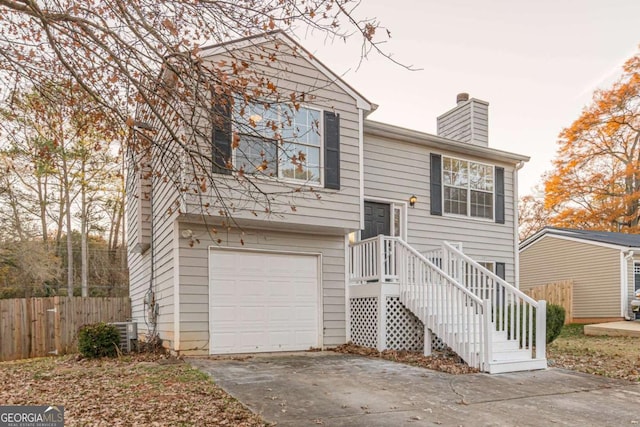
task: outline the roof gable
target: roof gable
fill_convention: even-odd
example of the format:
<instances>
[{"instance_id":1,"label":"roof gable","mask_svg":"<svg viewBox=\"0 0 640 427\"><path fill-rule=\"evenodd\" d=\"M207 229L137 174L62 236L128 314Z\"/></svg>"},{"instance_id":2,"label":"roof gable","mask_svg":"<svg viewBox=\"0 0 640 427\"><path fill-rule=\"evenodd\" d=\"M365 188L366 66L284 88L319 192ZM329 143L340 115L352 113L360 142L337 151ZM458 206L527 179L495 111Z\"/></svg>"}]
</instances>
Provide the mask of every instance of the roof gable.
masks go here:
<instances>
[{"instance_id":1,"label":"roof gable","mask_svg":"<svg viewBox=\"0 0 640 427\"><path fill-rule=\"evenodd\" d=\"M554 236L574 239L588 243L617 247L621 249L640 248L640 234L632 234L590 230L583 230L554 227L545 227L534 235L524 241L520 245L520 252L537 241L546 236Z\"/></svg>"},{"instance_id":2,"label":"roof gable","mask_svg":"<svg viewBox=\"0 0 640 427\"><path fill-rule=\"evenodd\" d=\"M356 102L357 107L368 112L375 110L377 106L368 100L320 61L310 52L285 32L281 30L279 30L257 35L231 41L210 46L203 47L202 50L206 52L207 56L231 51L270 42L277 41L287 45L297 51L303 53L299 56L307 61L328 79L353 98Z\"/></svg>"}]
</instances>

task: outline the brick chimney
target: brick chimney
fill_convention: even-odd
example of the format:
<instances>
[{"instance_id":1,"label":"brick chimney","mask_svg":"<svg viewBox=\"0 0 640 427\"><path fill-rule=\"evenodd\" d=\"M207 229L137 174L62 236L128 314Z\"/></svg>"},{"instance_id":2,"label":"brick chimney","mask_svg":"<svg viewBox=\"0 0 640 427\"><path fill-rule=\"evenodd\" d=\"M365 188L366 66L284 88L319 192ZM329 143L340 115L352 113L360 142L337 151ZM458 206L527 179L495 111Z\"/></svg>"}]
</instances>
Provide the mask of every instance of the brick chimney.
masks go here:
<instances>
[{"instance_id":1,"label":"brick chimney","mask_svg":"<svg viewBox=\"0 0 640 427\"><path fill-rule=\"evenodd\" d=\"M457 106L441 115L437 119L437 134L442 137L481 146L488 147L488 102L469 97L469 93L459 93L456 98Z\"/></svg>"}]
</instances>

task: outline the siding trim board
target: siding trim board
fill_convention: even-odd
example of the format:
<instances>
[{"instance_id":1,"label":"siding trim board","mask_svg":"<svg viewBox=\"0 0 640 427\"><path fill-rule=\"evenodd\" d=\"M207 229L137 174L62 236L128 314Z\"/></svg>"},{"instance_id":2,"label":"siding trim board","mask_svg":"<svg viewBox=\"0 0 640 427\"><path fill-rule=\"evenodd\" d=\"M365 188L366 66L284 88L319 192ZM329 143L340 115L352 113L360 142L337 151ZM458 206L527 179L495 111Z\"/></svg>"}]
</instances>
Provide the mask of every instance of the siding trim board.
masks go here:
<instances>
[{"instance_id":1,"label":"siding trim board","mask_svg":"<svg viewBox=\"0 0 640 427\"><path fill-rule=\"evenodd\" d=\"M179 224L176 220L173 225L173 233L172 252L174 266L173 267L173 283L174 305L174 349L177 353L181 350L180 339L180 332L181 328L180 321L181 317L180 304L180 256L179 252L180 238Z\"/></svg>"}]
</instances>

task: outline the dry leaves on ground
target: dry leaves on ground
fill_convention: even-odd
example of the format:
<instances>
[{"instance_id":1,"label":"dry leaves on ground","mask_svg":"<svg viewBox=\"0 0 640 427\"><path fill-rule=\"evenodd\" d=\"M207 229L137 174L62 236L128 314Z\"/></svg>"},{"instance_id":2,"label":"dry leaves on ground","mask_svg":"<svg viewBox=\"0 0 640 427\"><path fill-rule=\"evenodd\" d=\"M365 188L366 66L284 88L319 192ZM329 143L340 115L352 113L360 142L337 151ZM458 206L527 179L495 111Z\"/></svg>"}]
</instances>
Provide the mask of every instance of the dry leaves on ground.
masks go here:
<instances>
[{"instance_id":1,"label":"dry leaves on ground","mask_svg":"<svg viewBox=\"0 0 640 427\"><path fill-rule=\"evenodd\" d=\"M547 347L547 357L550 366L574 370L587 373L600 375L611 378L623 379L633 381L640 381L640 338L634 337L584 336L582 325L567 325L558 339Z\"/></svg>"},{"instance_id":2,"label":"dry leaves on ground","mask_svg":"<svg viewBox=\"0 0 640 427\"><path fill-rule=\"evenodd\" d=\"M480 372L475 368L471 367L464 363L458 355L449 349L441 351L433 351L431 356L425 356L418 352L407 351L385 350L382 353L375 349L356 345L351 343L348 343L337 347L332 350L342 353L354 354L373 357L379 357L388 360L439 371L451 374L460 374L475 373Z\"/></svg>"},{"instance_id":3,"label":"dry leaves on ground","mask_svg":"<svg viewBox=\"0 0 640 427\"><path fill-rule=\"evenodd\" d=\"M141 354L118 359L76 360L74 356L34 359L0 363L0 401L5 405L63 405L65 409L65 426L167 426L171 425L190 426L265 426L264 422L214 384L208 376L177 359Z\"/></svg>"}]
</instances>

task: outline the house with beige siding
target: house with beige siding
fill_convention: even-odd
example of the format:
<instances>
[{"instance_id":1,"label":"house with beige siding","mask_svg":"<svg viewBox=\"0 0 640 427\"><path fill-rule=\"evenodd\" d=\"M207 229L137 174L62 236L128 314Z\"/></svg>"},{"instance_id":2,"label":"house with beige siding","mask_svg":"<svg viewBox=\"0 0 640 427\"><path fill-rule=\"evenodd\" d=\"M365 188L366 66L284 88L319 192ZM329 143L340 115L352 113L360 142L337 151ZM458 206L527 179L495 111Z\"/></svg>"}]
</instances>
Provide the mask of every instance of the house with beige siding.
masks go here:
<instances>
[{"instance_id":1,"label":"house with beige siding","mask_svg":"<svg viewBox=\"0 0 640 427\"><path fill-rule=\"evenodd\" d=\"M636 315L632 310L631 302L634 298L635 291L640 290L640 235L611 232L546 227L520 244L520 289L526 290L536 286L570 279L573 283L573 317L575 322L584 323L635 319Z\"/></svg>"},{"instance_id":2,"label":"house with beige siding","mask_svg":"<svg viewBox=\"0 0 640 427\"><path fill-rule=\"evenodd\" d=\"M367 118L377 107L285 34L279 32L203 49L205 62L230 63L258 58L256 50L273 52L279 60L259 71L276 78L279 89L311 93L287 121L278 118L287 107L285 100L268 109L255 104L237 112L234 108L219 108L205 133L212 139L198 142L211 148L211 166L216 186L196 195L177 191L193 166L177 155L169 168L181 172L175 180L163 179L143 168L129 169L127 206L130 282L133 315L140 331L157 335L168 349L178 354L197 355L306 350L310 348L331 348L349 341L371 347L421 350L428 354L434 346L449 345L470 364L490 373L545 368L544 333L536 344L526 330L533 324L544 324L544 309L535 314L526 308L545 306L518 291L517 208L517 178L527 156L489 148L488 103L461 93L450 110L437 118L438 136L374 121ZM239 186L249 166L264 158L254 177L265 194L282 193L296 185L308 191L271 199L269 211L260 210ZM284 136L281 146L270 146L267 136L254 132L267 115ZM516 305L531 318L520 328L507 328L506 304ZM288 143L306 154L294 169L286 158ZM223 203L233 205L233 219L220 215ZM241 130L250 114L252 136ZM152 155L148 168L159 167L156 158ZM190 128L179 130L189 136Z\"/></svg>"}]
</instances>

